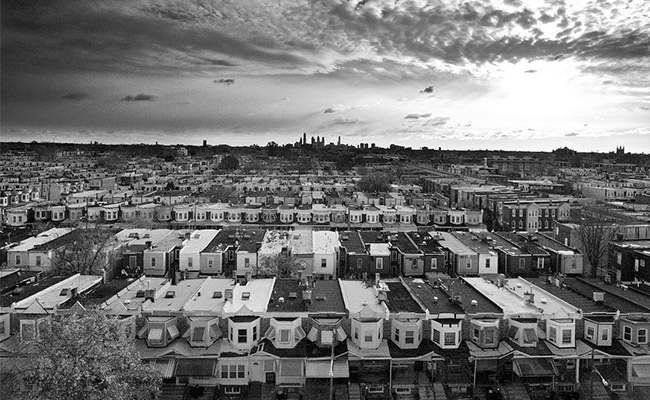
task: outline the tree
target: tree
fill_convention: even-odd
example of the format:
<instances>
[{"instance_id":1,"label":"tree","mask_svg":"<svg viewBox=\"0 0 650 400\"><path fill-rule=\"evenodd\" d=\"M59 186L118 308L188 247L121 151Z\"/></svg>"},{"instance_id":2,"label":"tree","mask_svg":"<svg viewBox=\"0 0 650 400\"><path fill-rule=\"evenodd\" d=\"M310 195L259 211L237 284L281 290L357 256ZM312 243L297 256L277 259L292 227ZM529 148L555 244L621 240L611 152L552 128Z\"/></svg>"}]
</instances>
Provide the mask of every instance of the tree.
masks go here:
<instances>
[{"instance_id":1,"label":"tree","mask_svg":"<svg viewBox=\"0 0 650 400\"><path fill-rule=\"evenodd\" d=\"M360 191L369 192L387 192L389 189L389 178L385 175L366 175L361 178L357 183L357 187Z\"/></svg>"},{"instance_id":2,"label":"tree","mask_svg":"<svg viewBox=\"0 0 650 400\"><path fill-rule=\"evenodd\" d=\"M218 168L224 170L230 171L235 170L239 168L239 161L236 156L230 155L225 155L220 162Z\"/></svg>"},{"instance_id":3,"label":"tree","mask_svg":"<svg viewBox=\"0 0 650 400\"><path fill-rule=\"evenodd\" d=\"M53 271L58 274L66 276L79 273L83 275L93 275L100 274L105 270L115 265L117 259L119 259L118 248L118 243L113 231L99 226L81 228L71 232L69 241L55 250L53 260L52 258Z\"/></svg>"},{"instance_id":4,"label":"tree","mask_svg":"<svg viewBox=\"0 0 650 400\"><path fill-rule=\"evenodd\" d=\"M74 314L69 316L57 315L53 317L50 327L32 340L24 340L21 344L21 353L30 360L29 367L22 370L14 376L11 382L4 382L11 386L11 392L17 394L16 398L57 400L62 399L119 400L154 399L158 396L160 386L162 382L159 374L152 365L142 363L133 341L127 336L125 326L116 318L104 314L98 311L91 311L81 314Z\"/></svg>"},{"instance_id":5,"label":"tree","mask_svg":"<svg viewBox=\"0 0 650 400\"><path fill-rule=\"evenodd\" d=\"M618 225L614 224L607 213L594 210L587 212L583 211L583 215L580 221L576 224L575 231L581 246L579 247L588 261L589 265L584 268L585 275L591 277L596 276L597 271L602 265L607 266L608 251L609 245L616 237L619 230Z\"/></svg>"},{"instance_id":6,"label":"tree","mask_svg":"<svg viewBox=\"0 0 650 400\"><path fill-rule=\"evenodd\" d=\"M270 276L280 278L291 278L296 276L298 271L303 269L303 263L297 256L283 253L279 253L275 255L262 257L260 262L258 263L258 267L256 271L256 276Z\"/></svg>"}]
</instances>

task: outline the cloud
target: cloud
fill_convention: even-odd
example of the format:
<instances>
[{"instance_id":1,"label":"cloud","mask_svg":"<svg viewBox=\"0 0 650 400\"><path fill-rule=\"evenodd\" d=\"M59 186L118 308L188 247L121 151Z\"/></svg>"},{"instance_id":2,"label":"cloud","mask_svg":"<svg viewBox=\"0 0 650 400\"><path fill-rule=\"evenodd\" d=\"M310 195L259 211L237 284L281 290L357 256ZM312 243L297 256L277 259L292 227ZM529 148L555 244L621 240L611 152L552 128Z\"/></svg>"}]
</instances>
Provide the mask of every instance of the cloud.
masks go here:
<instances>
[{"instance_id":1,"label":"cloud","mask_svg":"<svg viewBox=\"0 0 650 400\"><path fill-rule=\"evenodd\" d=\"M406 116L405 119L416 119L414 120L426 118L432 117L430 116L433 114L429 113L420 114L416 113L411 113Z\"/></svg>"},{"instance_id":2,"label":"cloud","mask_svg":"<svg viewBox=\"0 0 650 400\"><path fill-rule=\"evenodd\" d=\"M361 105L349 106L340 104L336 104L324 110L323 114L327 114L341 112L349 111L365 107Z\"/></svg>"},{"instance_id":3,"label":"cloud","mask_svg":"<svg viewBox=\"0 0 650 400\"><path fill-rule=\"evenodd\" d=\"M60 97L62 99L74 101L80 101L85 99L89 97L89 94L84 92L76 92L72 93L68 93Z\"/></svg>"},{"instance_id":4,"label":"cloud","mask_svg":"<svg viewBox=\"0 0 650 400\"><path fill-rule=\"evenodd\" d=\"M565 137L574 137L578 136L578 133L574 132L569 133L565 134Z\"/></svg>"},{"instance_id":5,"label":"cloud","mask_svg":"<svg viewBox=\"0 0 650 400\"><path fill-rule=\"evenodd\" d=\"M213 80L213 83L227 85L225 86L229 86L235 83L235 79L231 78L220 78L222 79L217 79Z\"/></svg>"},{"instance_id":6,"label":"cloud","mask_svg":"<svg viewBox=\"0 0 650 400\"><path fill-rule=\"evenodd\" d=\"M420 91L420 93L433 93L434 89L434 87L433 86L429 86Z\"/></svg>"},{"instance_id":7,"label":"cloud","mask_svg":"<svg viewBox=\"0 0 650 400\"><path fill-rule=\"evenodd\" d=\"M535 73L538 71L534 69L530 69L523 72L528 73Z\"/></svg>"},{"instance_id":8,"label":"cloud","mask_svg":"<svg viewBox=\"0 0 650 400\"><path fill-rule=\"evenodd\" d=\"M155 101L155 100L157 96L156 96L152 94L142 93L138 93L136 94L128 95L121 99L121 101Z\"/></svg>"}]
</instances>

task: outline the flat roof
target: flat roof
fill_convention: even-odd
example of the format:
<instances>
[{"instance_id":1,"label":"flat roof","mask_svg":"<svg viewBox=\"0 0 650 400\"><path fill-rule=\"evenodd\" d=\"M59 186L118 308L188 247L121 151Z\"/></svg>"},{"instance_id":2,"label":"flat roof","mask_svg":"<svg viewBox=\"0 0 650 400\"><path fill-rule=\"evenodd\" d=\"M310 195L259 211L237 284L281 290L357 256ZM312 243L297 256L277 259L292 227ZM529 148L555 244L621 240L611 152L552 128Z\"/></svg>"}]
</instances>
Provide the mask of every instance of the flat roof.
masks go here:
<instances>
[{"instance_id":1,"label":"flat roof","mask_svg":"<svg viewBox=\"0 0 650 400\"><path fill-rule=\"evenodd\" d=\"M312 231L313 239L313 252L316 254L333 254L340 245L338 232L332 231Z\"/></svg>"},{"instance_id":2,"label":"flat roof","mask_svg":"<svg viewBox=\"0 0 650 400\"><path fill-rule=\"evenodd\" d=\"M156 297L155 301L144 303L142 307L143 313L152 312L152 313L161 312L178 311L182 310L184 306L196 293L205 279L191 279L187 280L181 280L175 285L171 285L164 291L160 291L160 296Z\"/></svg>"},{"instance_id":3,"label":"flat roof","mask_svg":"<svg viewBox=\"0 0 650 400\"><path fill-rule=\"evenodd\" d=\"M191 233L190 239L186 241L182 249L181 248L181 253L194 253L199 252L205 249L215 237L219 232L219 230L207 229L202 230L196 230Z\"/></svg>"},{"instance_id":4,"label":"flat roof","mask_svg":"<svg viewBox=\"0 0 650 400\"><path fill-rule=\"evenodd\" d=\"M603 291L609 293L605 295L604 303L605 304L618 310L622 313L646 313L650 312L650 309L647 308L635 302L619 296L604 289L605 284L595 286L588 282L578 278L567 278L563 280L563 284L569 289L589 298L593 296L593 291Z\"/></svg>"},{"instance_id":5,"label":"flat roof","mask_svg":"<svg viewBox=\"0 0 650 400\"><path fill-rule=\"evenodd\" d=\"M64 289L68 289L76 288L78 293L82 294L102 281L102 276L86 275L81 275L77 274L55 284L27 298L15 303L15 308L28 308L34 301L38 300L41 305L47 309L56 307L68 301L69 297L68 293L62 294Z\"/></svg>"},{"instance_id":6,"label":"flat roof","mask_svg":"<svg viewBox=\"0 0 650 400\"><path fill-rule=\"evenodd\" d=\"M233 300L225 303L223 309L223 314L234 315L245 307L244 312L258 314L266 312L273 290L275 278L269 279L255 279L247 281L245 285L236 284L233 288ZM243 293L248 293L248 297Z\"/></svg>"},{"instance_id":7,"label":"flat roof","mask_svg":"<svg viewBox=\"0 0 650 400\"><path fill-rule=\"evenodd\" d=\"M468 255L470 256L477 255L477 253L468 247L462 242L449 232L434 231L429 233L441 246L448 249L452 252L458 255Z\"/></svg>"},{"instance_id":8,"label":"flat roof","mask_svg":"<svg viewBox=\"0 0 650 400\"><path fill-rule=\"evenodd\" d=\"M613 313L617 310L606 303L599 304L594 301L592 296L587 296L566 288L559 287L548 282L548 280L542 277L536 278L527 278L526 280L540 288L567 302L577 308L582 310L584 314L592 314Z\"/></svg>"},{"instance_id":9,"label":"flat roof","mask_svg":"<svg viewBox=\"0 0 650 400\"><path fill-rule=\"evenodd\" d=\"M430 314L464 314L463 308L456 303L449 301L449 298L445 292L439 288L435 288L420 278L406 279L403 280L409 289L426 310L428 310ZM501 312L499 308L497 312Z\"/></svg>"},{"instance_id":10,"label":"flat roof","mask_svg":"<svg viewBox=\"0 0 650 400\"><path fill-rule=\"evenodd\" d=\"M480 241L481 238L471 233L467 232L451 232L452 235L466 246L473 251L477 253L496 255L496 254L489 244Z\"/></svg>"},{"instance_id":11,"label":"flat roof","mask_svg":"<svg viewBox=\"0 0 650 400\"><path fill-rule=\"evenodd\" d=\"M529 241L526 236L519 234L515 232L496 232L490 236L503 238L509 241L519 248L528 253L539 256L549 256L548 251L544 250L540 244L536 241ZM523 245L527 245L525 251Z\"/></svg>"},{"instance_id":12,"label":"flat roof","mask_svg":"<svg viewBox=\"0 0 650 400\"><path fill-rule=\"evenodd\" d=\"M307 305L303 298L303 287L301 287L301 282L295 279L276 279L272 291L267 307L267 311L271 313L275 312L280 313L287 312L307 312Z\"/></svg>"},{"instance_id":13,"label":"flat roof","mask_svg":"<svg viewBox=\"0 0 650 400\"><path fill-rule=\"evenodd\" d=\"M386 305L391 313L398 313L402 312L407 313L424 313L423 309L413 297L407 288L403 285L401 281L380 281L385 283L388 288Z\"/></svg>"},{"instance_id":14,"label":"flat roof","mask_svg":"<svg viewBox=\"0 0 650 400\"><path fill-rule=\"evenodd\" d=\"M396 246L402 253L409 254L414 254L419 253L419 249L404 232L398 232L397 234L391 235L391 245Z\"/></svg>"},{"instance_id":15,"label":"flat roof","mask_svg":"<svg viewBox=\"0 0 650 400\"><path fill-rule=\"evenodd\" d=\"M406 234L417 246L419 250L421 250L427 254L438 253L436 254L441 254L442 250L439 245L440 244L429 235L425 233L421 234L417 232L407 232Z\"/></svg>"},{"instance_id":16,"label":"flat roof","mask_svg":"<svg viewBox=\"0 0 650 400\"><path fill-rule=\"evenodd\" d=\"M117 312L132 311L139 311L141 306L145 301L145 297L138 297L137 293L143 290L150 289L154 289L154 298L157 298L161 292L165 292L166 288L170 286L167 279L158 277L150 277L142 276L120 291L118 293L102 303L100 309Z\"/></svg>"},{"instance_id":17,"label":"flat roof","mask_svg":"<svg viewBox=\"0 0 650 400\"><path fill-rule=\"evenodd\" d=\"M388 310L384 304L378 301L376 291L372 287L368 287L365 282L353 280L339 280L345 306L351 316L357 316L362 310L366 309L373 312L378 315L385 316Z\"/></svg>"},{"instance_id":18,"label":"flat roof","mask_svg":"<svg viewBox=\"0 0 650 400\"><path fill-rule=\"evenodd\" d=\"M528 255L531 254L521 249L517 246L511 242L498 235L492 234L481 234L480 237L488 241L493 248L502 250L504 252L511 255Z\"/></svg>"},{"instance_id":19,"label":"flat roof","mask_svg":"<svg viewBox=\"0 0 650 400\"><path fill-rule=\"evenodd\" d=\"M40 245L42 245L64 235L73 231L73 228L53 228L49 230L41 233L34 237L28 238L22 241L17 245L8 249L9 251L14 252L21 252L28 251Z\"/></svg>"},{"instance_id":20,"label":"flat roof","mask_svg":"<svg viewBox=\"0 0 650 400\"><path fill-rule=\"evenodd\" d=\"M559 318L564 318L568 317L574 319L579 318L580 314L578 308L546 291L542 288L535 285L531 282L520 277L518 278L510 278L506 279L505 286L510 289L524 300L524 292L531 292L534 294L533 305L542 310L544 315Z\"/></svg>"},{"instance_id":21,"label":"flat roof","mask_svg":"<svg viewBox=\"0 0 650 400\"><path fill-rule=\"evenodd\" d=\"M313 254L313 238L311 230L298 230L290 232L290 241L292 249L292 254Z\"/></svg>"},{"instance_id":22,"label":"flat roof","mask_svg":"<svg viewBox=\"0 0 650 400\"><path fill-rule=\"evenodd\" d=\"M348 231L340 232L340 238L341 246L345 248L348 254L354 253L359 254L365 254L365 247L357 230L353 231Z\"/></svg>"},{"instance_id":23,"label":"flat roof","mask_svg":"<svg viewBox=\"0 0 650 400\"><path fill-rule=\"evenodd\" d=\"M280 253L284 247L289 247L289 238L290 232L284 231L272 230L268 230L265 234L260 248L258 252L261 255L276 255Z\"/></svg>"},{"instance_id":24,"label":"flat roof","mask_svg":"<svg viewBox=\"0 0 650 400\"><path fill-rule=\"evenodd\" d=\"M317 280L312 282L312 300L308 307L309 313L326 313L330 312L337 313L345 313L346 310L340 285L338 280Z\"/></svg>"},{"instance_id":25,"label":"flat roof","mask_svg":"<svg viewBox=\"0 0 650 400\"><path fill-rule=\"evenodd\" d=\"M38 280L38 281L20 287L19 290L14 290L1 296L1 307L10 307L15 302L19 302L41 291L45 290L49 287L67 279L67 277L59 276L54 277L50 277Z\"/></svg>"},{"instance_id":26,"label":"flat roof","mask_svg":"<svg viewBox=\"0 0 650 400\"><path fill-rule=\"evenodd\" d=\"M195 295L188 300L183 307L184 311L193 312L199 314L205 314L212 315L219 314L222 312L225 301L225 290L234 288L235 281L231 279L207 277L203 282ZM220 291L220 298L214 295Z\"/></svg>"},{"instance_id":27,"label":"flat roof","mask_svg":"<svg viewBox=\"0 0 650 400\"><path fill-rule=\"evenodd\" d=\"M499 287L488 280L487 282L484 278L479 277L475 278L463 278L464 281L471 285L487 297L502 309L506 317L510 317L520 315L534 315L541 316L542 312L535 307L526 304L522 298L506 287Z\"/></svg>"}]
</instances>

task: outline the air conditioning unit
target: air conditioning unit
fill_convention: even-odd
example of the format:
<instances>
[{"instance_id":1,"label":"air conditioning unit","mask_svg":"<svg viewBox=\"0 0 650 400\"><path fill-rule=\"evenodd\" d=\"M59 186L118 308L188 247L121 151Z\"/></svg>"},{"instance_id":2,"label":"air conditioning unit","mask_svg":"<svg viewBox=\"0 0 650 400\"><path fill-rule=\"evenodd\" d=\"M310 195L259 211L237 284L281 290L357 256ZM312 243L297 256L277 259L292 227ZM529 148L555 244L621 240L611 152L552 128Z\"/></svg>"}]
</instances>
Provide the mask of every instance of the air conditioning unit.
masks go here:
<instances>
[{"instance_id":1,"label":"air conditioning unit","mask_svg":"<svg viewBox=\"0 0 650 400\"><path fill-rule=\"evenodd\" d=\"M604 297L605 293L603 292L593 292L593 300L596 302L604 302Z\"/></svg>"}]
</instances>

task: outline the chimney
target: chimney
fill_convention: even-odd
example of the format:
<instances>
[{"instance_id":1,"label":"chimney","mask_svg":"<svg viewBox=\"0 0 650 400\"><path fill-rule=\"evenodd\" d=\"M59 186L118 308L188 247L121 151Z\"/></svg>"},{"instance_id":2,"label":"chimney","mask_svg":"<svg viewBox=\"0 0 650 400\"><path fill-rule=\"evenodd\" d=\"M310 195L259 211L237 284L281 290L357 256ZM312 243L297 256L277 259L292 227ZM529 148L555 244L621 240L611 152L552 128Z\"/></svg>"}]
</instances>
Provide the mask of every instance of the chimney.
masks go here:
<instances>
[{"instance_id":1,"label":"chimney","mask_svg":"<svg viewBox=\"0 0 650 400\"><path fill-rule=\"evenodd\" d=\"M151 302L154 302L155 300L155 289L148 289L144 290L144 297L145 301L147 300L151 300Z\"/></svg>"},{"instance_id":2,"label":"chimney","mask_svg":"<svg viewBox=\"0 0 650 400\"><path fill-rule=\"evenodd\" d=\"M145 244L147 248L147 249L151 249L152 247L152 241L146 241Z\"/></svg>"},{"instance_id":3,"label":"chimney","mask_svg":"<svg viewBox=\"0 0 650 400\"><path fill-rule=\"evenodd\" d=\"M386 301L387 299L387 295L386 291L382 290L379 290L378 293L378 301Z\"/></svg>"},{"instance_id":4,"label":"chimney","mask_svg":"<svg viewBox=\"0 0 650 400\"><path fill-rule=\"evenodd\" d=\"M312 291L310 290L304 290L303 293L303 300L308 303L311 303L312 297Z\"/></svg>"},{"instance_id":5,"label":"chimney","mask_svg":"<svg viewBox=\"0 0 650 400\"><path fill-rule=\"evenodd\" d=\"M224 300L227 301L232 301L233 299L233 289L226 289L225 292Z\"/></svg>"}]
</instances>

